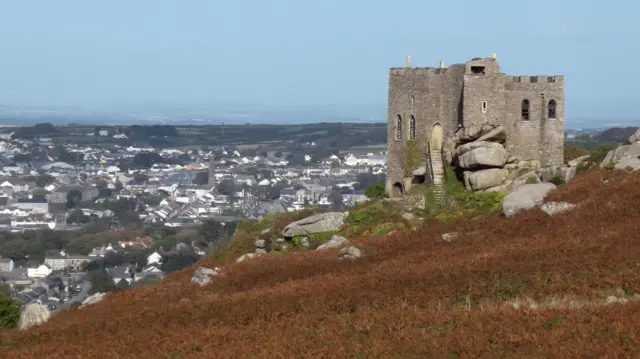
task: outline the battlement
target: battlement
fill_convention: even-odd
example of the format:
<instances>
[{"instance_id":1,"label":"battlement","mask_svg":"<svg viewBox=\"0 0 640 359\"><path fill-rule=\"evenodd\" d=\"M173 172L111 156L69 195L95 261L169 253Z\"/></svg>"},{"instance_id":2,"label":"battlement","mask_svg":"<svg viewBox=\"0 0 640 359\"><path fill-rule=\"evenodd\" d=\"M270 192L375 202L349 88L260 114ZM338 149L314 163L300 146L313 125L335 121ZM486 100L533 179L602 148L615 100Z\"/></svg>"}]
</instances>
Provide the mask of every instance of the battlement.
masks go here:
<instances>
[{"instance_id":1,"label":"battlement","mask_svg":"<svg viewBox=\"0 0 640 359\"><path fill-rule=\"evenodd\" d=\"M550 76L546 75L537 75L535 76L506 76L506 83L564 83L564 75L554 75Z\"/></svg>"},{"instance_id":2,"label":"battlement","mask_svg":"<svg viewBox=\"0 0 640 359\"><path fill-rule=\"evenodd\" d=\"M437 74L442 74L447 72L447 68L420 67L415 67L411 68L407 67L400 68L390 68L390 76L427 76Z\"/></svg>"}]
</instances>

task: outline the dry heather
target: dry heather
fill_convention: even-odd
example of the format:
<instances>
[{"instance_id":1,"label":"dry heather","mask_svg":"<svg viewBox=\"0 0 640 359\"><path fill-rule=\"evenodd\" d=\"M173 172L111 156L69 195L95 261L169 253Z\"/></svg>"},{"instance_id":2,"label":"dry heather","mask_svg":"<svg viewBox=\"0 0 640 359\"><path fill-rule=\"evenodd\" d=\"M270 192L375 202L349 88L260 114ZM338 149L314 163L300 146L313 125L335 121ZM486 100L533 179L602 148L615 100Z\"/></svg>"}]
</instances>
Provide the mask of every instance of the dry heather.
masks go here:
<instances>
[{"instance_id":1,"label":"dry heather","mask_svg":"<svg viewBox=\"0 0 640 359\"><path fill-rule=\"evenodd\" d=\"M398 358L541 358L634 357L640 348L640 307L634 291L640 287L640 252L639 233L640 173L621 173L603 183L600 171L591 171L553 193L550 198L579 204L573 212L551 217L536 209L508 219L497 215L486 220L466 220L454 223L429 222L419 231L357 241L367 255L355 261L338 261L337 250L270 255L224 267L226 274L204 288L189 284L192 269L170 275L158 285L108 295L100 304L62 313L47 323L25 333L3 332L0 358ZM439 235L452 230L462 234L452 244L441 241ZM208 266L214 259L207 259L198 264Z\"/></svg>"}]
</instances>

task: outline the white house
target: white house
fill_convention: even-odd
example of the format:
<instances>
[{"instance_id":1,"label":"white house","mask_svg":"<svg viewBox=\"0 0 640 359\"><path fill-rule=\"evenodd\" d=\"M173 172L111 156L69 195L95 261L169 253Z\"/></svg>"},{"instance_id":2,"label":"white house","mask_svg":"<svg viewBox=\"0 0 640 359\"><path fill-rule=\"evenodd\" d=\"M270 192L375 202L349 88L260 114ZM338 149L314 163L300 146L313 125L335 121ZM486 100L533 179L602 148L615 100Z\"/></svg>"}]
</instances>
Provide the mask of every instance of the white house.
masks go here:
<instances>
[{"instance_id":1,"label":"white house","mask_svg":"<svg viewBox=\"0 0 640 359\"><path fill-rule=\"evenodd\" d=\"M156 264L160 264L160 262L162 258L162 256L156 252L154 252L147 257L147 264L149 265Z\"/></svg>"},{"instance_id":2,"label":"white house","mask_svg":"<svg viewBox=\"0 0 640 359\"><path fill-rule=\"evenodd\" d=\"M359 164L360 162L360 160L353 155L351 154L349 154L345 159L344 164L348 166L355 166Z\"/></svg>"},{"instance_id":3,"label":"white house","mask_svg":"<svg viewBox=\"0 0 640 359\"><path fill-rule=\"evenodd\" d=\"M27 273L28 277L33 278L43 278L49 276L53 270L49 267L43 264L36 268L27 268Z\"/></svg>"}]
</instances>

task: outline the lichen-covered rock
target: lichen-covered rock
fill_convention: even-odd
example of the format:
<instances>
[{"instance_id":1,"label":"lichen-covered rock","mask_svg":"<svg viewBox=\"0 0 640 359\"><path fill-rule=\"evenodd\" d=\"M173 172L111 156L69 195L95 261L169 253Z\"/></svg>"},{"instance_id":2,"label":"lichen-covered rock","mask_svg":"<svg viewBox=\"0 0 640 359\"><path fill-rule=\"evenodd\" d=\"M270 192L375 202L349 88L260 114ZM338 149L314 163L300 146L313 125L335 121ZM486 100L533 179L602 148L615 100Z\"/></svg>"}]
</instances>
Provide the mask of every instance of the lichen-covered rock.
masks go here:
<instances>
[{"instance_id":1,"label":"lichen-covered rock","mask_svg":"<svg viewBox=\"0 0 640 359\"><path fill-rule=\"evenodd\" d=\"M569 211L576 207L576 205L574 204L569 203L565 202L548 202L543 204L540 208L541 210L551 216Z\"/></svg>"},{"instance_id":2,"label":"lichen-covered rock","mask_svg":"<svg viewBox=\"0 0 640 359\"><path fill-rule=\"evenodd\" d=\"M456 232L449 232L441 235L441 239L446 242L450 243L454 241L458 236L458 233Z\"/></svg>"},{"instance_id":3,"label":"lichen-covered rock","mask_svg":"<svg viewBox=\"0 0 640 359\"><path fill-rule=\"evenodd\" d=\"M486 189L497 186L501 184L507 179L508 175L508 171L504 169L490 169L482 170L474 172L466 171L464 173L464 179L465 187L469 190L477 191Z\"/></svg>"},{"instance_id":4,"label":"lichen-covered rock","mask_svg":"<svg viewBox=\"0 0 640 359\"><path fill-rule=\"evenodd\" d=\"M338 231L343 225L347 213L339 212L328 212L326 213L321 213L290 223L283 229L282 234L285 238L290 238L303 235L333 231Z\"/></svg>"},{"instance_id":5,"label":"lichen-covered rock","mask_svg":"<svg viewBox=\"0 0 640 359\"><path fill-rule=\"evenodd\" d=\"M346 247L341 249L340 252L340 258L350 259L354 259L359 258L362 256L361 250L354 246L349 246L351 247Z\"/></svg>"},{"instance_id":6,"label":"lichen-covered rock","mask_svg":"<svg viewBox=\"0 0 640 359\"><path fill-rule=\"evenodd\" d=\"M247 253L242 255L236 259L236 263L240 263L244 261L255 257L259 255L255 253Z\"/></svg>"},{"instance_id":7,"label":"lichen-covered rock","mask_svg":"<svg viewBox=\"0 0 640 359\"><path fill-rule=\"evenodd\" d=\"M519 212L519 211L533 208L541 203L551 190L557 187L551 183L539 183L537 184L526 184L522 185L509 194L504 198L502 206L504 215L508 217L512 216Z\"/></svg>"},{"instance_id":8,"label":"lichen-covered rock","mask_svg":"<svg viewBox=\"0 0 640 359\"><path fill-rule=\"evenodd\" d=\"M351 242L347 239L343 237L334 234L328 242L317 247L316 250L320 250L323 249L340 247L341 246L349 243Z\"/></svg>"},{"instance_id":9,"label":"lichen-covered rock","mask_svg":"<svg viewBox=\"0 0 640 359\"><path fill-rule=\"evenodd\" d=\"M609 152L601 164L601 168L602 167L606 166L612 162L616 162L616 164L622 161L628 161L635 158L636 160L640 154L640 142L636 141L630 145L625 145L617 147L615 150Z\"/></svg>"},{"instance_id":10,"label":"lichen-covered rock","mask_svg":"<svg viewBox=\"0 0 640 359\"><path fill-rule=\"evenodd\" d=\"M636 157L625 157L615 164L614 168L617 169L630 169L633 171L640 169L640 158Z\"/></svg>"},{"instance_id":11,"label":"lichen-covered rock","mask_svg":"<svg viewBox=\"0 0 640 359\"><path fill-rule=\"evenodd\" d=\"M204 286L210 283L213 277L217 276L221 269L217 267L213 269L202 267L198 267L194 272L192 276L191 282L199 284L200 286Z\"/></svg>"},{"instance_id":12,"label":"lichen-covered rock","mask_svg":"<svg viewBox=\"0 0 640 359\"><path fill-rule=\"evenodd\" d=\"M504 126L500 125L498 125L498 126L481 135L476 141L488 141L501 143L505 143L506 141L506 134Z\"/></svg>"},{"instance_id":13,"label":"lichen-covered rock","mask_svg":"<svg viewBox=\"0 0 640 359\"><path fill-rule=\"evenodd\" d=\"M86 298L82 303L80 307L81 308L100 302L106 295L106 293L96 293Z\"/></svg>"},{"instance_id":14,"label":"lichen-covered rock","mask_svg":"<svg viewBox=\"0 0 640 359\"><path fill-rule=\"evenodd\" d=\"M39 303L33 303L28 305L21 313L18 325L18 330L25 330L34 326L36 326L48 321L51 316L51 314L47 307Z\"/></svg>"},{"instance_id":15,"label":"lichen-covered rock","mask_svg":"<svg viewBox=\"0 0 640 359\"><path fill-rule=\"evenodd\" d=\"M569 161L568 164L569 166L576 167L582 163L587 161L590 157L590 155L586 155L579 157Z\"/></svg>"},{"instance_id":16,"label":"lichen-covered rock","mask_svg":"<svg viewBox=\"0 0 640 359\"><path fill-rule=\"evenodd\" d=\"M503 146L498 143L488 142L483 142L482 146L477 147L465 152L458 156L458 165L460 168L472 170L474 169L490 167L501 167L505 165L507 157L507 153ZM457 151L466 146L468 145L460 146ZM477 142L473 142L467 145L477 144ZM489 145L483 145L485 144L491 144Z\"/></svg>"}]
</instances>

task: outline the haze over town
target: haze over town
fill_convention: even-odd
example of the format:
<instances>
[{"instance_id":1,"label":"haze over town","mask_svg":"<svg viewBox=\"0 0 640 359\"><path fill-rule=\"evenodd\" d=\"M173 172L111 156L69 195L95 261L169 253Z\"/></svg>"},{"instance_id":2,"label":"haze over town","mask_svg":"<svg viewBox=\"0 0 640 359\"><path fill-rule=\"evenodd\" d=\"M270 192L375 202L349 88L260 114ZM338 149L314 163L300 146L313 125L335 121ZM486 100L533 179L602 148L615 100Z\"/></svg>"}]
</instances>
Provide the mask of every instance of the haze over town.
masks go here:
<instances>
[{"instance_id":1,"label":"haze over town","mask_svg":"<svg viewBox=\"0 0 640 359\"><path fill-rule=\"evenodd\" d=\"M387 2L337 1L306 3L290 0L230 2L153 0L94 2L71 0L61 2L39 1L3 3L0 17L0 116L31 118L46 114L76 120L82 114L102 114L115 121L144 122L153 121L186 122L196 120L232 123L306 123L324 121L385 122L388 67L404 66L405 56L411 54L414 65L435 66L443 59L447 65L496 52L506 73L566 75L566 127L603 126L636 122L635 103L639 100L635 85L640 75L633 70L638 51L634 38L640 29L635 17L640 5L633 2L614 0L603 6L572 1L558 2L547 0L534 2L486 1L480 7L461 2L438 5L422 1Z\"/></svg>"}]
</instances>

